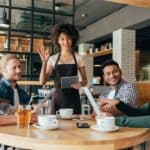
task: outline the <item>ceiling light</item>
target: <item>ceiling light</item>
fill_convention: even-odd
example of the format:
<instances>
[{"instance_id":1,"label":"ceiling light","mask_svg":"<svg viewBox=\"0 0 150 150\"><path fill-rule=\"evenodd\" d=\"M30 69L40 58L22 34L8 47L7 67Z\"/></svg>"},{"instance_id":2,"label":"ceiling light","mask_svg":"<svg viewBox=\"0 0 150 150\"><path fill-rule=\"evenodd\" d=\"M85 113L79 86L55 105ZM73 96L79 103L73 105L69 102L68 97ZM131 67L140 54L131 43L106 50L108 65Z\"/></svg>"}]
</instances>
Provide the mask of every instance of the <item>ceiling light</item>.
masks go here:
<instances>
[{"instance_id":1,"label":"ceiling light","mask_svg":"<svg viewBox=\"0 0 150 150\"><path fill-rule=\"evenodd\" d=\"M83 13L81 14L82 18L86 18L87 16L87 14L85 13Z\"/></svg>"},{"instance_id":2,"label":"ceiling light","mask_svg":"<svg viewBox=\"0 0 150 150\"><path fill-rule=\"evenodd\" d=\"M55 11L60 11L61 9L61 7L57 6L55 6Z\"/></svg>"},{"instance_id":3,"label":"ceiling light","mask_svg":"<svg viewBox=\"0 0 150 150\"><path fill-rule=\"evenodd\" d=\"M1 31L0 29L0 34L5 34L6 32L5 31Z\"/></svg>"},{"instance_id":4,"label":"ceiling light","mask_svg":"<svg viewBox=\"0 0 150 150\"><path fill-rule=\"evenodd\" d=\"M9 27L9 20L7 18L7 14L5 10L5 7L4 10L2 14L2 16L0 16L0 27L7 28Z\"/></svg>"}]
</instances>

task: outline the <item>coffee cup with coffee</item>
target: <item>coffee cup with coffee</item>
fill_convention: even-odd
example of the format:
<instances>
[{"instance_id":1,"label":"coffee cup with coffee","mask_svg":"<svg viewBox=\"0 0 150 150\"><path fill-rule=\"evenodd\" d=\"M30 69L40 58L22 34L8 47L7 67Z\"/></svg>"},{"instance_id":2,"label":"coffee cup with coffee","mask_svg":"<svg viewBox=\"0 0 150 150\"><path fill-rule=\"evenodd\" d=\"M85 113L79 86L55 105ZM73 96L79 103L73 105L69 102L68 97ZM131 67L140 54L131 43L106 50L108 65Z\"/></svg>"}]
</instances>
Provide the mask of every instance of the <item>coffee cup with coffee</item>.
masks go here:
<instances>
[{"instance_id":1,"label":"coffee cup with coffee","mask_svg":"<svg viewBox=\"0 0 150 150\"><path fill-rule=\"evenodd\" d=\"M61 118L72 118L73 114L73 109L69 108L61 108L63 109L58 109L60 110L56 111L56 115Z\"/></svg>"},{"instance_id":2,"label":"coffee cup with coffee","mask_svg":"<svg viewBox=\"0 0 150 150\"><path fill-rule=\"evenodd\" d=\"M56 126L58 126L58 122L59 123L56 117L56 115L39 115L38 118L38 125L39 123L40 127L45 128Z\"/></svg>"},{"instance_id":3,"label":"coffee cup with coffee","mask_svg":"<svg viewBox=\"0 0 150 150\"><path fill-rule=\"evenodd\" d=\"M96 119L98 128L104 130L113 130L115 127L115 118L113 117L97 117Z\"/></svg>"}]
</instances>

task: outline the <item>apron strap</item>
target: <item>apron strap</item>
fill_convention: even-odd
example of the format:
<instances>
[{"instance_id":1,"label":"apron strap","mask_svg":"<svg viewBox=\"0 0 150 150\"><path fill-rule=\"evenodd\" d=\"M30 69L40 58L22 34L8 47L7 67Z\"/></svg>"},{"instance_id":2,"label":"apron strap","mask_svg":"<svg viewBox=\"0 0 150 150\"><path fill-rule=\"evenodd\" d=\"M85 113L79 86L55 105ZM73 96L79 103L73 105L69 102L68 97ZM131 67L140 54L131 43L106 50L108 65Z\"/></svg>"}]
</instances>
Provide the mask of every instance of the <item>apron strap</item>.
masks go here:
<instances>
[{"instance_id":1,"label":"apron strap","mask_svg":"<svg viewBox=\"0 0 150 150\"><path fill-rule=\"evenodd\" d=\"M55 66L54 68L56 68L56 66L57 65L61 55L59 52L59 54L56 61L54 66Z\"/></svg>"},{"instance_id":2,"label":"apron strap","mask_svg":"<svg viewBox=\"0 0 150 150\"><path fill-rule=\"evenodd\" d=\"M78 68L77 60L76 59L75 54L76 53L72 52L73 57L77 68Z\"/></svg>"},{"instance_id":3,"label":"apron strap","mask_svg":"<svg viewBox=\"0 0 150 150\"><path fill-rule=\"evenodd\" d=\"M72 52L73 57L76 65L78 69L78 67L77 60L75 56L74 52ZM54 68L56 68L56 66L57 65L61 55L59 52L59 54L56 61L54 66L55 66Z\"/></svg>"}]
</instances>

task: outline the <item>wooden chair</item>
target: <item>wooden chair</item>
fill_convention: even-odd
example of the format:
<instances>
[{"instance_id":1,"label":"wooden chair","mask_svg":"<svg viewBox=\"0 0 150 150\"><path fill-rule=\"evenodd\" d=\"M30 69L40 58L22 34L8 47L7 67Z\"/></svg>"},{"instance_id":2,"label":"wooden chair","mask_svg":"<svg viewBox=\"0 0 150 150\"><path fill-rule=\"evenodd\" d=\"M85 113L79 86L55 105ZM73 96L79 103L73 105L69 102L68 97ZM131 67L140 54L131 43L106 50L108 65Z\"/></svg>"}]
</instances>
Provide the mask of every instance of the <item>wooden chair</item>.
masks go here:
<instances>
[{"instance_id":1,"label":"wooden chair","mask_svg":"<svg viewBox=\"0 0 150 150\"><path fill-rule=\"evenodd\" d=\"M144 104L145 103L150 102L150 83L146 83L138 82L136 83L135 83L138 93L139 98L138 103L139 106Z\"/></svg>"}]
</instances>

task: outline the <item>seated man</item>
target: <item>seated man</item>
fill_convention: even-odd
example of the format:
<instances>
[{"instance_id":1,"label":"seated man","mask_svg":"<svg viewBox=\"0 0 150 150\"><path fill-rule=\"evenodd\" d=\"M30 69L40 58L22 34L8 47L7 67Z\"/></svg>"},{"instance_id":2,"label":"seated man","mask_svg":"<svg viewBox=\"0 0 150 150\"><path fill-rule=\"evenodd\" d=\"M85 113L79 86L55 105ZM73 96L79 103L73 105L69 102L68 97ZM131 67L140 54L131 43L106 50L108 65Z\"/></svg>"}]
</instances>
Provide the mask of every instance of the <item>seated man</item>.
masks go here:
<instances>
[{"instance_id":1,"label":"seated man","mask_svg":"<svg viewBox=\"0 0 150 150\"><path fill-rule=\"evenodd\" d=\"M21 64L19 58L12 54L5 54L1 59L1 68L2 78L0 81L0 110L2 114L13 112L12 114L16 111L13 111L13 106L17 107L20 104L27 104L30 99L30 96L23 90L17 85L16 81L20 80L21 76ZM12 124L16 123L16 119L15 115L11 115L5 116L1 115L0 118L0 125L11 124ZM36 120L36 116L34 112L31 119ZM6 105L8 106L10 107L6 107Z\"/></svg>"},{"instance_id":2,"label":"seated man","mask_svg":"<svg viewBox=\"0 0 150 150\"><path fill-rule=\"evenodd\" d=\"M16 107L20 104L27 104L30 99L30 96L23 90L18 86L16 82L21 79L21 64L19 58L18 59L15 55L9 54L5 54L1 59L1 70L2 78L0 81L0 99L5 99L10 106L14 106ZM5 116L6 115L1 115L0 118L0 125L16 124L16 117L15 115L11 115ZM34 112L31 117L32 122L36 121L36 115ZM0 111L5 114L6 113L9 113L9 110L7 110L7 112L3 109ZM1 102L0 105L2 105ZM11 110L12 112L12 107Z\"/></svg>"},{"instance_id":3,"label":"seated man","mask_svg":"<svg viewBox=\"0 0 150 150\"><path fill-rule=\"evenodd\" d=\"M134 106L136 105L137 95L134 85L131 83L127 82L122 79L122 72L120 68L119 67L118 63L112 60L107 60L102 66L102 68L104 80L108 86L101 95L100 94L99 100L106 100L110 101L114 99L121 101L129 105ZM118 109L116 107L112 107L114 108L110 110L109 107L101 107L101 109L102 111L112 113L114 115L121 115L125 112L122 112Z\"/></svg>"},{"instance_id":4,"label":"seated man","mask_svg":"<svg viewBox=\"0 0 150 150\"><path fill-rule=\"evenodd\" d=\"M18 106L20 104L27 104L30 99L30 96L23 90L18 86L16 82L21 79L21 64L19 58L12 54L5 54L1 59L1 67L2 79L0 81L0 98L3 99L7 100L9 104L13 105L14 106Z\"/></svg>"}]
</instances>

